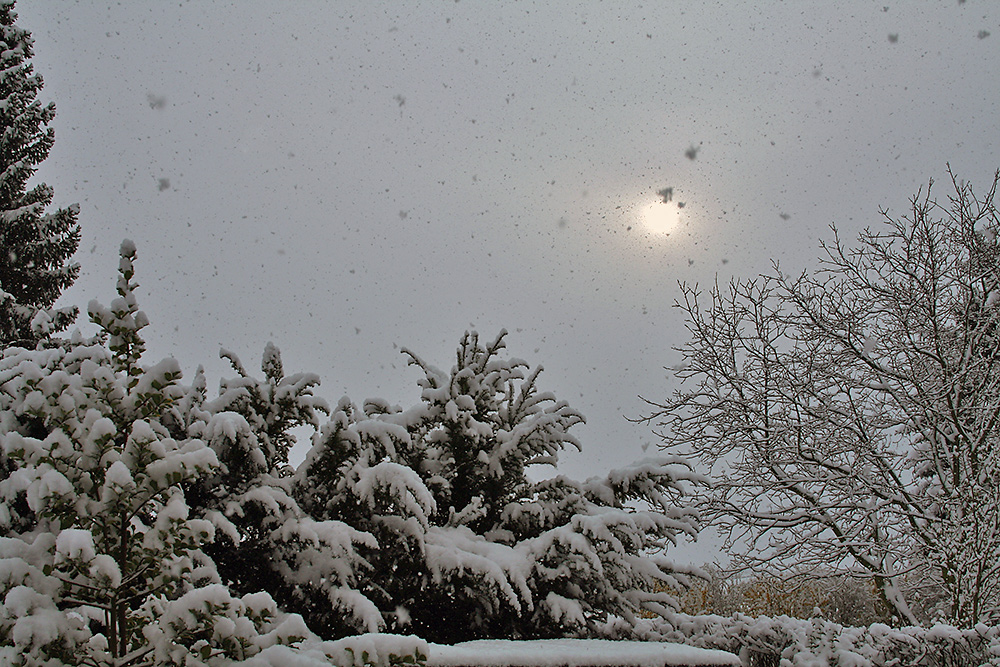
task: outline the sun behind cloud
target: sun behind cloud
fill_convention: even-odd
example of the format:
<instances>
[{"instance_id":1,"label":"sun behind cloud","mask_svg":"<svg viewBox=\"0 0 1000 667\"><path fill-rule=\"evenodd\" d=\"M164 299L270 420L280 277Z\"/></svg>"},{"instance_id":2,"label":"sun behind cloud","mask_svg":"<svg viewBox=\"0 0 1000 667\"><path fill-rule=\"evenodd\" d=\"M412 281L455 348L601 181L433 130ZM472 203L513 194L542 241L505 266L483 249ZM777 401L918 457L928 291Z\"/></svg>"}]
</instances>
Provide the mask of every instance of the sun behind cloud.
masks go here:
<instances>
[{"instance_id":1,"label":"sun behind cloud","mask_svg":"<svg viewBox=\"0 0 1000 667\"><path fill-rule=\"evenodd\" d=\"M640 209L640 219L646 230L653 234L666 236L677 227L680 220L681 211L676 202L657 200Z\"/></svg>"}]
</instances>

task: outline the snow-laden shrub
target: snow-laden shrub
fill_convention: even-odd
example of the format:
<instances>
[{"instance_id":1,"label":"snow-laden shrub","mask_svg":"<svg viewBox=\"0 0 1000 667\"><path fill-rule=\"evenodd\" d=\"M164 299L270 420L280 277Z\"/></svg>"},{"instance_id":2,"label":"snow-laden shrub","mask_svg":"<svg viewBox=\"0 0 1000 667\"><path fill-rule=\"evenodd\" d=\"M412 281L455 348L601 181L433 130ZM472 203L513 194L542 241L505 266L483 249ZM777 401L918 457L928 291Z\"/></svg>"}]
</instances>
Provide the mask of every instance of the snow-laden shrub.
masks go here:
<instances>
[{"instance_id":1,"label":"snow-laden shrub","mask_svg":"<svg viewBox=\"0 0 1000 667\"><path fill-rule=\"evenodd\" d=\"M739 613L732 616L669 614L661 619L640 621L635 632L646 640L677 642L700 647L725 650L741 656L745 665L784 667L903 667L975 667L1000 665L1000 627L981 624L967 630L939 624L928 627L893 628L879 623L864 627L848 627L819 618L796 619L786 616L753 618Z\"/></svg>"},{"instance_id":2,"label":"snow-laden shrub","mask_svg":"<svg viewBox=\"0 0 1000 667\"><path fill-rule=\"evenodd\" d=\"M429 651L427 643L423 639L413 636L368 633L332 641L307 640L293 649L284 644L267 648L248 660L234 664L233 667L326 667L333 665L340 667L421 667L425 665Z\"/></svg>"},{"instance_id":3,"label":"snow-laden shrub","mask_svg":"<svg viewBox=\"0 0 1000 667\"><path fill-rule=\"evenodd\" d=\"M5 349L0 357L0 450L2 454L0 546L0 663L14 665L216 665L250 656L274 644L295 642L309 634L300 618L279 616L274 601L265 593L235 598L220 582L215 566L202 549L216 537L214 523L192 515L184 489L220 469L218 453L194 432L209 432L211 423L185 413L189 389L179 384L180 372L172 358L149 366L139 363L145 346L139 333L148 320L136 304L133 276L134 245L122 243L117 296L108 307L92 301L88 312L101 331L95 340L75 339L45 350Z\"/></svg>"}]
</instances>

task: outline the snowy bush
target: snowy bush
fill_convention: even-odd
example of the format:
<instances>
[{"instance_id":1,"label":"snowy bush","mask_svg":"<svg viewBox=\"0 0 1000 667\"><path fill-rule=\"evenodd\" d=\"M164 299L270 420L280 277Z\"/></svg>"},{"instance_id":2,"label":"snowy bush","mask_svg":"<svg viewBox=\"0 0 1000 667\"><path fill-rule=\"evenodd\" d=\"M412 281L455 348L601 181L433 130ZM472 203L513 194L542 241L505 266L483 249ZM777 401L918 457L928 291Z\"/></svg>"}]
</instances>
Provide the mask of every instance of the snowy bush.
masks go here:
<instances>
[{"instance_id":1,"label":"snowy bush","mask_svg":"<svg viewBox=\"0 0 1000 667\"><path fill-rule=\"evenodd\" d=\"M233 667L287 667L291 665L298 667L328 667L335 665L342 667L422 667L426 662L430 646L419 637L370 633L331 641L307 640L294 649L279 644L265 649L250 659L237 663Z\"/></svg>"},{"instance_id":2,"label":"snowy bush","mask_svg":"<svg viewBox=\"0 0 1000 667\"><path fill-rule=\"evenodd\" d=\"M940 624L929 627L894 628L878 623L865 627L848 627L819 618L796 619L785 616L753 618L739 613L731 616L668 614L664 619L640 621L635 632L646 640L678 642L700 647L725 650L740 655L744 664L752 666L811 667L815 665L853 667L940 666L975 667L1000 665L1000 627L980 624L966 630Z\"/></svg>"},{"instance_id":3,"label":"snowy bush","mask_svg":"<svg viewBox=\"0 0 1000 667\"><path fill-rule=\"evenodd\" d=\"M679 596L682 613L693 615L714 614L726 616L739 612L753 617L786 615L795 618L810 618L817 615L844 625L867 625L877 622L887 622L889 618L880 602L875 585L867 579L850 577L850 573L829 572L821 579L815 570L799 577L793 572L780 577L772 574L741 575L710 564L702 567L709 578L697 581Z\"/></svg>"}]
</instances>

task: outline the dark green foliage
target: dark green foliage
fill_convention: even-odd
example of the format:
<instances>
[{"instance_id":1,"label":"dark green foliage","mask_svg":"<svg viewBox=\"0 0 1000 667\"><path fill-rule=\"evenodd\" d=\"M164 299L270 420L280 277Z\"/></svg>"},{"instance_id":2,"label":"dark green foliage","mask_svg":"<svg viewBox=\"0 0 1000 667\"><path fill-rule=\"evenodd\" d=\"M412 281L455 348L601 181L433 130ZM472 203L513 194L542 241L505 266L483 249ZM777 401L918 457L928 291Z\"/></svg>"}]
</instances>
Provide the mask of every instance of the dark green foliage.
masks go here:
<instances>
[{"instance_id":1,"label":"dark green foliage","mask_svg":"<svg viewBox=\"0 0 1000 667\"><path fill-rule=\"evenodd\" d=\"M31 33L15 25L14 2L0 4L0 127L0 214L0 270L0 343L5 347L13 344L32 345L39 339L66 328L76 316L76 308L50 310L61 292L73 283L79 272L79 265L68 261L79 245L80 229L76 221L79 209L76 205L46 215L45 210L52 202L54 190L44 183L28 189L27 182L46 158L54 142L54 130L49 126L55 115L55 104L42 105L37 98L43 84L42 78L34 73L30 60L33 55Z\"/></svg>"}]
</instances>

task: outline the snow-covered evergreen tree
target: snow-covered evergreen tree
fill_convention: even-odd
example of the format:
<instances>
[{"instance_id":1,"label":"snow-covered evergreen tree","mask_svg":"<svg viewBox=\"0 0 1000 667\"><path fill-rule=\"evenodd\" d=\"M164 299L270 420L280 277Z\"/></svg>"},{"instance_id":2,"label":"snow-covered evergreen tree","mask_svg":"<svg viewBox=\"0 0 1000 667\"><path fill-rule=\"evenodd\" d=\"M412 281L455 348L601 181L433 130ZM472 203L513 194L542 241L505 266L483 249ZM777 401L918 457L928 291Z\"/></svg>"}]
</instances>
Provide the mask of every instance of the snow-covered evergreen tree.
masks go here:
<instances>
[{"instance_id":1,"label":"snow-covered evergreen tree","mask_svg":"<svg viewBox=\"0 0 1000 667\"><path fill-rule=\"evenodd\" d=\"M0 5L0 161L0 319L0 344L5 347L12 344L32 346L36 340L66 328L76 316L76 308L51 308L61 292L73 283L79 272L79 265L69 261L79 245L80 229L77 223L78 207L74 206L45 213L53 198L53 189L44 183L27 190L27 182L47 156L54 142L54 129L48 126L55 114L55 104L42 105L37 98L43 82L30 63L33 41L29 32L17 26L13 0L4 0Z\"/></svg>"},{"instance_id":2,"label":"snow-covered evergreen tree","mask_svg":"<svg viewBox=\"0 0 1000 667\"><path fill-rule=\"evenodd\" d=\"M180 371L172 358L147 367L140 363L144 346L140 333L147 320L136 304L133 274L134 247L127 241L122 246L117 298L107 307L92 301L88 312L102 332L95 340L75 339L52 349L32 350L10 347L0 357L0 447L5 457L5 474L0 484L0 599L0 663L12 665L211 665L249 657L273 644L292 642L309 634L300 617L281 618L273 600L264 592L236 597L221 584L214 565L201 549L213 539L213 523L191 516L183 486L220 468L215 450L186 430L197 430L183 411L189 390L179 384ZM213 422L196 425L209 433Z\"/></svg>"},{"instance_id":3,"label":"snow-covered evergreen tree","mask_svg":"<svg viewBox=\"0 0 1000 667\"><path fill-rule=\"evenodd\" d=\"M578 412L535 386L541 367L530 370L523 361L503 358L504 332L484 346L475 333L463 336L452 372L444 373L407 351L412 364L423 370L421 402L407 410L370 399L361 411L346 399L337 406L296 475L295 494L302 506L318 517L336 517L376 537L380 548L363 551L372 567L362 591L380 607L386 628L411 631L431 640L448 642L479 637L533 637L596 634L616 619L632 620L639 610L659 611L675 604L669 594L654 592L658 584L683 585L687 577L659 553L682 534L696 534L697 515L680 504L685 481L700 481L681 460L651 460L581 483L560 477L536 483L527 474L531 466L556 464L561 449L580 446L568 430L584 420Z\"/></svg>"},{"instance_id":4,"label":"snow-covered evergreen tree","mask_svg":"<svg viewBox=\"0 0 1000 667\"><path fill-rule=\"evenodd\" d=\"M193 513L210 521L216 529L216 540L203 549L214 561L224 583L240 595L267 590L285 611L301 611L308 615L314 630L326 637L379 629L378 610L355 589L357 574L368 566L357 553L357 546L376 547L373 537L338 520L316 521L301 509L290 493L292 469L288 466L288 452L295 440L291 430L304 424L319 428L321 414L330 412L326 402L312 394L319 378L309 372L285 376L278 348L269 342L262 359L263 380L250 376L236 355L223 349L222 356L228 359L239 377L223 380L218 398L205 401L203 380L198 382L191 398L192 425L188 433L204 440L220 459L219 468L186 487Z\"/></svg>"}]
</instances>

